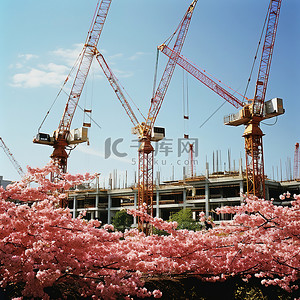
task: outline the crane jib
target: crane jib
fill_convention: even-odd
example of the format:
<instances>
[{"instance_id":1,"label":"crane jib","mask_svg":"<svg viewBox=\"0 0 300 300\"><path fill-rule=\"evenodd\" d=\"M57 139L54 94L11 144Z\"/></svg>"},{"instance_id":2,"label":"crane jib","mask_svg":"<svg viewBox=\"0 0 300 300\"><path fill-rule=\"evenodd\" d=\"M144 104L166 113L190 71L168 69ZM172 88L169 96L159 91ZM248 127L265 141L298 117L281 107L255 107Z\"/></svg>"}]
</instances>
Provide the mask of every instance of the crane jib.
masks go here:
<instances>
[{"instance_id":1,"label":"crane jib","mask_svg":"<svg viewBox=\"0 0 300 300\"><path fill-rule=\"evenodd\" d=\"M276 35L279 16L280 9L281 5L281 0L271 0L268 11L267 16L267 27L265 35L264 46L263 44L262 52L258 74L256 85L254 98L253 105L253 112L255 115L262 116L263 112L263 107L265 99L267 86L268 81L272 57Z\"/></svg>"},{"instance_id":2,"label":"crane jib","mask_svg":"<svg viewBox=\"0 0 300 300\"><path fill-rule=\"evenodd\" d=\"M197 0L194 0L189 7L182 20L180 24L178 34L175 42L173 48L173 50L176 55L168 60L168 61L161 79L155 94L151 102L146 122L145 123L145 130L149 135L153 127L163 101L177 63L178 55L176 54L180 54L182 48L187 34L191 19Z\"/></svg>"},{"instance_id":3,"label":"crane jib","mask_svg":"<svg viewBox=\"0 0 300 300\"><path fill-rule=\"evenodd\" d=\"M241 102L238 98L233 95L214 80L208 76L206 75L195 66L191 63L185 58L181 55L177 54L177 64L189 73L216 93L223 98L228 102L237 108L241 107L243 106L243 102ZM174 54L173 50L172 50L165 45L163 45L159 47L160 51L169 57L172 57Z\"/></svg>"},{"instance_id":4,"label":"crane jib","mask_svg":"<svg viewBox=\"0 0 300 300\"><path fill-rule=\"evenodd\" d=\"M103 27L105 21L107 16L110 5L112 0L102 0L99 5L94 16L92 23L91 28L88 34L81 59L74 81L67 103L65 107L64 113L60 122L58 130L59 134L63 135L70 130L71 123L73 118L88 74L93 58L95 55L95 49L97 46Z\"/></svg>"}]
</instances>

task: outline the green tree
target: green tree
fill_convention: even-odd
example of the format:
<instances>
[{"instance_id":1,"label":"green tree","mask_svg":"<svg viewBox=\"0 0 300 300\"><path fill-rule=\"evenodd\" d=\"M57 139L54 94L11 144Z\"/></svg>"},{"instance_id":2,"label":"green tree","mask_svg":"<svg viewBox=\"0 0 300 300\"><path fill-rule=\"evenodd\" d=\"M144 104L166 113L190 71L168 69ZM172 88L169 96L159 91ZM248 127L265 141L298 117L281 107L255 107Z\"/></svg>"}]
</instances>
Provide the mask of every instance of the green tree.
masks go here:
<instances>
[{"instance_id":1,"label":"green tree","mask_svg":"<svg viewBox=\"0 0 300 300\"><path fill-rule=\"evenodd\" d=\"M117 230L124 232L125 230L130 228L133 222L133 217L127 213L125 209L121 209L123 210L118 211L113 218L112 223Z\"/></svg>"},{"instance_id":2,"label":"green tree","mask_svg":"<svg viewBox=\"0 0 300 300\"><path fill-rule=\"evenodd\" d=\"M183 209L182 209L176 213L172 214L169 219L171 221L176 221L178 224L178 229L185 229L197 231L197 230L201 230L202 228L201 224L193 219L191 209L185 208Z\"/></svg>"}]
</instances>

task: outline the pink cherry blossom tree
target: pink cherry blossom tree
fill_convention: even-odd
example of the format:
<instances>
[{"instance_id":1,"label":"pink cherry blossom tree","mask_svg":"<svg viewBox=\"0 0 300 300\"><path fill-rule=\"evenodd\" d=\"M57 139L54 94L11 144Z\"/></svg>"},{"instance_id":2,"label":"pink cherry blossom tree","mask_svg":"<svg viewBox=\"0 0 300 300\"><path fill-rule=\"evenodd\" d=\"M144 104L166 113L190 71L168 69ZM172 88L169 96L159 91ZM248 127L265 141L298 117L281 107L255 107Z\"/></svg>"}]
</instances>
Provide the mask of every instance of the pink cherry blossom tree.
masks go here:
<instances>
[{"instance_id":1,"label":"pink cherry blossom tree","mask_svg":"<svg viewBox=\"0 0 300 300\"><path fill-rule=\"evenodd\" d=\"M110 225L105 225L101 227L101 223L96 220L86 221L80 216L74 219L68 208L64 209L60 207L59 202L67 196L59 191L65 191L71 187L93 178L90 174L81 175L60 174L59 179L54 183L47 179L50 173L59 171L54 164L50 164L41 169L28 168L28 172L22 180L11 185L5 190L1 188L0 195L0 262L1 286L5 287L9 284L24 284L22 296L50 299L44 288L50 287L63 282L71 284L75 281L82 297L89 296L96 298L113 299L120 295L129 295L148 296L152 294L142 287L141 272L126 267L126 258L119 239L124 235L120 232L110 232L114 228ZM9 200L17 200L25 203L21 205ZM152 291L155 297L159 296L159 291Z\"/></svg>"},{"instance_id":2,"label":"pink cherry blossom tree","mask_svg":"<svg viewBox=\"0 0 300 300\"><path fill-rule=\"evenodd\" d=\"M246 280L254 276L262 279L262 283L266 285L277 285L289 291L297 287L291 284L299 279L300 269L300 255L299 251L300 241L300 218L299 214L300 202L300 196L294 195L295 199L290 207L276 206L270 201L261 200L254 197L246 199L242 206L230 207L225 207L218 209L218 213L228 213L235 214L233 221L224 223L208 231L195 232L184 230L175 231L176 224L163 222L161 219L153 218L141 212L131 210L132 214L142 217L157 228L168 231L170 235L166 237L146 237L142 246L151 249L151 261L156 261L152 270L145 261L137 263L144 265L147 270L157 274L167 272L171 274L199 275L203 280L212 281L223 280L235 276L240 276ZM137 248L135 253L137 257L139 249Z\"/></svg>"},{"instance_id":3,"label":"pink cherry blossom tree","mask_svg":"<svg viewBox=\"0 0 300 300\"><path fill-rule=\"evenodd\" d=\"M58 204L66 195L60 192L84 181L92 179L91 175L77 175L61 174L60 179L54 183L46 178L50 173L58 170L50 164L41 169L28 169L28 174L19 182L14 183L5 190L0 189L0 262L1 286L5 287L9 284L23 284L22 296L48 299L47 288L63 283L70 284L76 282L76 288L83 297L90 296L96 299L115 299L121 296L128 299L132 296L160 298L162 293L158 290L149 291L143 287L145 281L154 278L173 276L196 276L206 281L223 281L231 277L238 276L246 280L252 277L260 278L264 285L278 285L289 292L295 289L294 282L299 279L300 263L299 254L300 222L299 218L300 196L295 195L291 207L277 206L271 202L249 197L241 206L220 208L217 213L230 213L235 215L233 221L224 223L209 230L198 231L176 230L177 222L166 222L161 219L152 217L146 214L145 210L127 210L131 214L140 218L158 229L168 232L167 236L153 235L147 236L135 229L127 230L123 233L113 230L112 225L103 225L97 220L85 221L83 217L73 218L68 208L63 209ZM9 200L20 200L26 202L22 206ZM288 193L282 197L290 197Z\"/></svg>"}]
</instances>

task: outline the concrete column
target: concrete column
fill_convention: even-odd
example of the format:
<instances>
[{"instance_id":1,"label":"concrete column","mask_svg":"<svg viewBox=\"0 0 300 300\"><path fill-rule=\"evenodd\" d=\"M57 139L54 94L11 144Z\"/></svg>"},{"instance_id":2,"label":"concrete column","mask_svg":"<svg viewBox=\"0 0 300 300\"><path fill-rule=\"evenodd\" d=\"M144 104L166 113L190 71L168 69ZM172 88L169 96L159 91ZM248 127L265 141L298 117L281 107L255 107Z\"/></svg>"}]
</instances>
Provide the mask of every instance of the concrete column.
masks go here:
<instances>
[{"instance_id":1,"label":"concrete column","mask_svg":"<svg viewBox=\"0 0 300 300\"><path fill-rule=\"evenodd\" d=\"M159 218L160 218L160 210L159 205L160 195L159 190L156 190L156 217Z\"/></svg>"},{"instance_id":2,"label":"concrete column","mask_svg":"<svg viewBox=\"0 0 300 300\"><path fill-rule=\"evenodd\" d=\"M209 214L209 200L210 196L209 191L209 183L208 179L206 179L205 188L205 209L206 215L208 218Z\"/></svg>"},{"instance_id":3,"label":"concrete column","mask_svg":"<svg viewBox=\"0 0 300 300\"><path fill-rule=\"evenodd\" d=\"M208 162L206 162L206 166L205 175L206 179L205 186L205 211L207 218L209 215L209 200L210 196L209 189L209 166Z\"/></svg>"},{"instance_id":4,"label":"concrete column","mask_svg":"<svg viewBox=\"0 0 300 300\"><path fill-rule=\"evenodd\" d=\"M240 158L239 163L239 176L241 176L242 178L243 174L242 159L243 158Z\"/></svg>"},{"instance_id":5,"label":"concrete column","mask_svg":"<svg viewBox=\"0 0 300 300\"><path fill-rule=\"evenodd\" d=\"M270 200L269 190L269 186L267 185L265 185L265 196L266 200Z\"/></svg>"},{"instance_id":6,"label":"concrete column","mask_svg":"<svg viewBox=\"0 0 300 300\"><path fill-rule=\"evenodd\" d=\"M185 209L187 204L186 200L188 199L186 199L187 191L185 187L183 190L183 208Z\"/></svg>"},{"instance_id":7,"label":"concrete column","mask_svg":"<svg viewBox=\"0 0 300 300\"><path fill-rule=\"evenodd\" d=\"M98 212L99 208L99 196L97 193L95 201L95 218L98 219L99 217L99 210Z\"/></svg>"},{"instance_id":8,"label":"concrete column","mask_svg":"<svg viewBox=\"0 0 300 300\"><path fill-rule=\"evenodd\" d=\"M209 164L207 161L206 164L205 176L208 180L209 177Z\"/></svg>"},{"instance_id":9,"label":"concrete column","mask_svg":"<svg viewBox=\"0 0 300 300\"><path fill-rule=\"evenodd\" d=\"M240 182L240 201L242 204L243 198L242 194L243 195L244 194L243 183L243 178Z\"/></svg>"},{"instance_id":10,"label":"concrete column","mask_svg":"<svg viewBox=\"0 0 300 300\"><path fill-rule=\"evenodd\" d=\"M134 192L134 208L137 209L138 208L137 205L137 192ZM132 224L137 225L137 219L138 218L134 217L134 223Z\"/></svg>"},{"instance_id":11,"label":"concrete column","mask_svg":"<svg viewBox=\"0 0 300 300\"><path fill-rule=\"evenodd\" d=\"M77 196L74 196L73 201L73 218L76 218L77 206Z\"/></svg>"},{"instance_id":12,"label":"concrete column","mask_svg":"<svg viewBox=\"0 0 300 300\"><path fill-rule=\"evenodd\" d=\"M106 223L111 224L111 206L112 202L111 204L112 200L111 202L111 196L112 195L108 194L108 222Z\"/></svg>"}]
</instances>

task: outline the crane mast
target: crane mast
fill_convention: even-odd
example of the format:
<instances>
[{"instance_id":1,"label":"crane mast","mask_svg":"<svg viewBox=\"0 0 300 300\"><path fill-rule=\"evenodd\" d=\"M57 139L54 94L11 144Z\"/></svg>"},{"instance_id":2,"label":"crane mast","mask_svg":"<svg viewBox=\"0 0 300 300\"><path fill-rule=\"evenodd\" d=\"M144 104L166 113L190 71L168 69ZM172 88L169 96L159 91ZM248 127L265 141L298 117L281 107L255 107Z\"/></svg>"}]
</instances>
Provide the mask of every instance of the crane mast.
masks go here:
<instances>
[{"instance_id":1,"label":"crane mast","mask_svg":"<svg viewBox=\"0 0 300 300\"><path fill-rule=\"evenodd\" d=\"M23 170L9 149L6 145L1 137L0 138L0 147L2 147L5 153L8 157L11 162L18 173L22 178L25 174Z\"/></svg>"},{"instance_id":2,"label":"crane mast","mask_svg":"<svg viewBox=\"0 0 300 300\"><path fill-rule=\"evenodd\" d=\"M268 11L267 22L267 27L262 52L256 85L254 98L250 107L250 121L244 125L246 126L243 136L245 139L246 167L247 189L248 194L257 196L259 198L265 198L265 180L264 167L263 144L262 138L264 134L260 128L260 123L263 119L263 110L268 80L275 40L281 4L281 0L271 0Z\"/></svg>"},{"instance_id":3,"label":"crane mast","mask_svg":"<svg viewBox=\"0 0 300 300\"><path fill-rule=\"evenodd\" d=\"M76 144L87 141L87 128L82 128L79 138L70 137L70 128L78 103L93 59L97 52L97 46L112 0L100 0L98 3L83 49L77 72L73 84L61 119L57 130L56 130L51 138L44 134L38 134L36 138L32 141L35 143L46 144L53 146L54 150L51 156L52 160L57 164L64 174L67 170L67 160L69 155L67 154L66 149L70 144Z\"/></svg>"}]
</instances>

